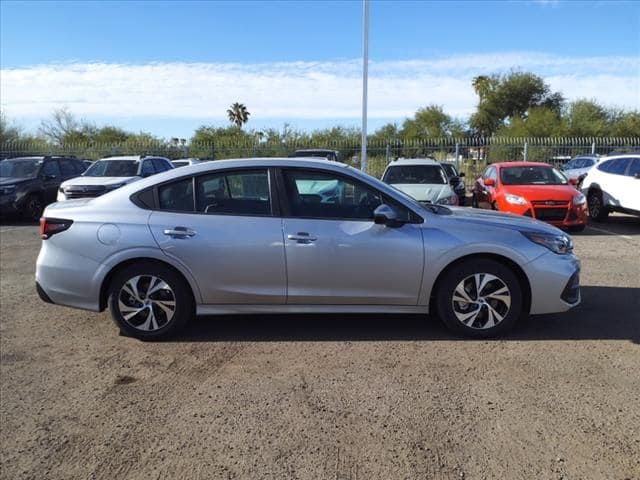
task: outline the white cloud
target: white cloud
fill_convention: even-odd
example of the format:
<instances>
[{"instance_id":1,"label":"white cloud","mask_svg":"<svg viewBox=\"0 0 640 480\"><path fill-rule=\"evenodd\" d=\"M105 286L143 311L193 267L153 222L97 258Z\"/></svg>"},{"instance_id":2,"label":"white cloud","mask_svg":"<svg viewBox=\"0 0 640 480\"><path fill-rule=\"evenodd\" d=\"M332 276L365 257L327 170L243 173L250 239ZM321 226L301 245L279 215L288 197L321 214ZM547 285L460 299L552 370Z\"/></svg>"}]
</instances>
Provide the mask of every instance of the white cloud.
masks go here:
<instances>
[{"instance_id":1,"label":"white cloud","mask_svg":"<svg viewBox=\"0 0 640 480\"><path fill-rule=\"evenodd\" d=\"M155 117L209 121L224 120L226 110L233 101L245 102L252 114L252 119L267 118L294 121L301 119L357 119L361 111L361 68L358 59L332 62L299 62L255 64L167 63L135 64L81 63L40 65L0 70L0 98L3 111L15 120L47 117L53 109L65 106L78 115L87 118L151 118ZM369 113L370 118L401 119L412 114L418 107L437 103L454 116L467 117L475 108L476 98L470 81L475 75L519 69L533 72L544 77L554 89L561 90L567 99L593 98L606 105L640 109L640 57L565 57L536 53L497 53L478 55L463 55L427 60L372 62L370 66Z\"/></svg>"}]
</instances>

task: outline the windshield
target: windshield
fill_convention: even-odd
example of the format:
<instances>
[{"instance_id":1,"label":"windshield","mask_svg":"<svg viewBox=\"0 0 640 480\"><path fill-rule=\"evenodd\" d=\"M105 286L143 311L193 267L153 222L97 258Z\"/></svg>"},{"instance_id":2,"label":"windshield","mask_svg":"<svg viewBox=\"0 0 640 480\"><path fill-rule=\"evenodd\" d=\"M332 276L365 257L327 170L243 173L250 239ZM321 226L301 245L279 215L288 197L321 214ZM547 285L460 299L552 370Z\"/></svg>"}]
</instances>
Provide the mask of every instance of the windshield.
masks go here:
<instances>
[{"instance_id":1,"label":"windshield","mask_svg":"<svg viewBox=\"0 0 640 480\"><path fill-rule=\"evenodd\" d=\"M458 176L454 166L449 164L442 164L442 166L446 173L449 178Z\"/></svg>"},{"instance_id":2,"label":"windshield","mask_svg":"<svg viewBox=\"0 0 640 480\"><path fill-rule=\"evenodd\" d=\"M519 167L503 167L500 171L500 177L503 184L508 185L556 185L567 184L567 180L564 175L553 167L537 166L523 166Z\"/></svg>"},{"instance_id":3,"label":"windshield","mask_svg":"<svg viewBox=\"0 0 640 480\"><path fill-rule=\"evenodd\" d=\"M37 159L32 160L5 160L0 162L0 177L27 178L37 177L42 161Z\"/></svg>"},{"instance_id":4,"label":"windshield","mask_svg":"<svg viewBox=\"0 0 640 480\"><path fill-rule=\"evenodd\" d=\"M136 176L138 173L138 168L139 162L136 160L99 160L89 167L83 175L93 177L127 177Z\"/></svg>"},{"instance_id":5,"label":"windshield","mask_svg":"<svg viewBox=\"0 0 640 480\"><path fill-rule=\"evenodd\" d=\"M383 181L390 184L447 184L447 179L445 173L439 165L398 165L389 168L383 177Z\"/></svg>"}]
</instances>

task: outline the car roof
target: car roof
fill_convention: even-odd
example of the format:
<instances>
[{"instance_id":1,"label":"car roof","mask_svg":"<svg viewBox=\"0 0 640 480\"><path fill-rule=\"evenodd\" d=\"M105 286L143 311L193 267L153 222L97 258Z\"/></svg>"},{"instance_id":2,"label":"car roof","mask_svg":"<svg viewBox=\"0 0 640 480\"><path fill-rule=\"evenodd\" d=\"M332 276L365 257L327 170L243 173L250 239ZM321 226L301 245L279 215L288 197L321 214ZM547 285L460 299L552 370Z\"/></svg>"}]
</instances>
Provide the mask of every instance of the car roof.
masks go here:
<instances>
[{"instance_id":1,"label":"car roof","mask_svg":"<svg viewBox=\"0 0 640 480\"><path fill-rule=\"evenodd\" d=\"M302 153L317 152L330 153L334 153L338 152L337 150L318 148L316 149L299 149L295 150L295 153L299 153L298 152Z\"/></svg>"},{"instance_id":2,"label":"car roof","mask_svg":"<svg viewBox=\"0 0 640 480\"><path fill-rule=\"evenodd\" d=\"M388 166L389 167L400 165L441 165L437 160L427 158L407 159L400 158L391 162Z\"/></svg>"},{"instance_id":3,"label":"car roof","mask_svg":"<svg viewBox=\"0 0 640 480\"><path fill-rule=\"evenodd\" d=\"M516 161L511 162L503 162L492 164L490 165L502 168L505 167L535 167L533 166L553 168L553 165L541 162L532 162Z\"/></svg>"}]
</instances>

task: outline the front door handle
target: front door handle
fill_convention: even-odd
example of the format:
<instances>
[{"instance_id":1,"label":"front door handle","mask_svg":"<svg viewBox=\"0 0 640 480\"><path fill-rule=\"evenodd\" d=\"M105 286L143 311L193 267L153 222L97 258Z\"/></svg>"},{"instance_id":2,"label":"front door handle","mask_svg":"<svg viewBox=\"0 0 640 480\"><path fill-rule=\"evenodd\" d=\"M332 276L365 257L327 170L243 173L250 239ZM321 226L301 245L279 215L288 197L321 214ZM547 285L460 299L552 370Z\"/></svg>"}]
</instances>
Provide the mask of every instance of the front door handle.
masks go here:
<instances>
[{"instance_id":1,"label":"front door handle","mask_svg":"<svg viewBox=\"0 0 640 480\"><path fill-rule=\"evenodd\" d=\"M289 234L287 235L287 239L297 241L297 243L301 243L306 244L313 242L317 240L317 238L315 237L310 236L310 234L306 232L299 232L295 234Z\"/></svg>"},{"instance_id":2,"label":"front door handle","mask_svg":"<svg viewBox=\"0 0 640 480\"><path fill-rule=\"evenodd\" d=\"M189 238L195 236L196 232L186 227L177 226L172 229L165 229L163 232L164 234L173 238Z\"/></svg>"}]
</instances>

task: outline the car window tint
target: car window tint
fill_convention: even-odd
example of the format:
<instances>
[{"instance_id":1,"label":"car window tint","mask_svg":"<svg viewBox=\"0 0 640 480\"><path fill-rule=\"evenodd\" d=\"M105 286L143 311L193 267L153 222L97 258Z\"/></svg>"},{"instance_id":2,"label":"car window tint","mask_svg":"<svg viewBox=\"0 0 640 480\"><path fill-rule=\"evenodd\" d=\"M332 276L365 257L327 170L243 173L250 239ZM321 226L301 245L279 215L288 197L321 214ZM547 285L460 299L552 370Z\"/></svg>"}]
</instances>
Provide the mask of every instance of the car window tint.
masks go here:
<instances>
[{"instance_id":1,"label":"car window tint","mask_svg":"<svg viewBox=\"0 0 640 480\"><path fill-rule=\"evenodd\" d=\"M158 191L159 208L162 210L189 212L194 212L193 181L191 177L157 187Z\"/></svg>"},{"instance_id":2,"label":"car window tint","mask_svg":"<svg viewBox=\"0 0 640 480\"><path fill-rule=\"evenodd\" d=\"M624 175L630 160L629 158L619 158L621 159L616 159L612 161L607 172L611 174Z\"/></svg>"},{"instance_id":3,"label":"car window tint","mask_svg":"<svg viewBox=\"0 0 640 480\"><path fill-rule=\"evenodd\" d=\"M152 159L155 169L157 173L163 172L169 169L169 168L166 164L162 159Z\"/></svg>"},{"instance_id":4,"label":"car window tint","mask_svg":"<svg viewBox=\"0 0 640 480\"><path fill-rule=\"evenodd\" d=\"M73 164L71 160L63 159L58 160L62 174L62 176L66 177L75 176L76 172Z\"/></svg>"},{"instance_id":5,"label":"car window tint","mask_svg":"<svg viewBox=\"0 0 640 480\"><path fill-rule=\"evenodd\" d=\"M49 175L57 177L59 177L61 174L57 161L53 160L49 160L51 161L45 161L43 166L42 171L44 175Z\"/></svg>"},{"instance_id":6,"label":"car window tint","mask_svg":"<svg viewBox=\"0 0 640 480\"><path fill-rule=\"evenodd\" d=\"M285 186L292 216L296 217L365 220L373 220L373 213L376 208L383 203L381 194L374 190L361 184L330 173L319 172L290 170L284 172Z\"/></svg>"},{"instance_id":7,"label":"car window tint","mask_svg":"<svg viewBox=\"0 0 640 480\"><path fill-rule=\"evenodd\" d=\"M492 180L497 181L497 170L495 167L491 167L490 171L489 172L489 178L494 179Z\"/></svg>"},{"instance_id":8,"label":"car window tint","mask_svg":"<svg viewBox=\"0 0 640 480\"><path fill-rule=\"evenodd\" d=\"M151 175L156 173L156 171L151 160L146 160L142 162L141 174L144 175Z\"/></svg>"},{"instance_id":9,"label":"car window tint","mask_svg":"<svg viewBox=\"0 0 640 480\"><path fill-rule=\"evenodd\" d=\"M631 158L631 163L627 172L628 177L629 176L634 177L639 174L640 174L640 158ZM637 187L640 188L640 185Z\"/></svg>"},{"instance_id":10,"label":"car window tint","mask_svg":"<svg viewBox=\"0 0 640 480\"><path fill-rule=\"evenodd\" d=\"M271 215L271 205L269 191L269 180L267 170L248 170L244 171L223 172L200 176L196 178L196 194L197 211L209 214L254 215L258 216Z\"/></svg>"},{"instance_id":11,"label":"car window tint","mask_svg":"<svg viewBox=\"0 0 640 480\"><path fill-rule=\"evenodd\" d=\"M75 170L75 174L79 175L83 173L86 169L87 168L85 164L81 161L74 161L72 162Z\"/></svg>"},{"instance_id":12,"label":"car window tint","mask_svg":"<svg viewBox=\"0 0 640 480\"><path fill-rule=\"evenodd\" d=\"M595 160L590 158L586 158L588 159L584 159L583 165L583 169L584 168L592 167L595 163Z\"/></svg>"}]
</instances>

